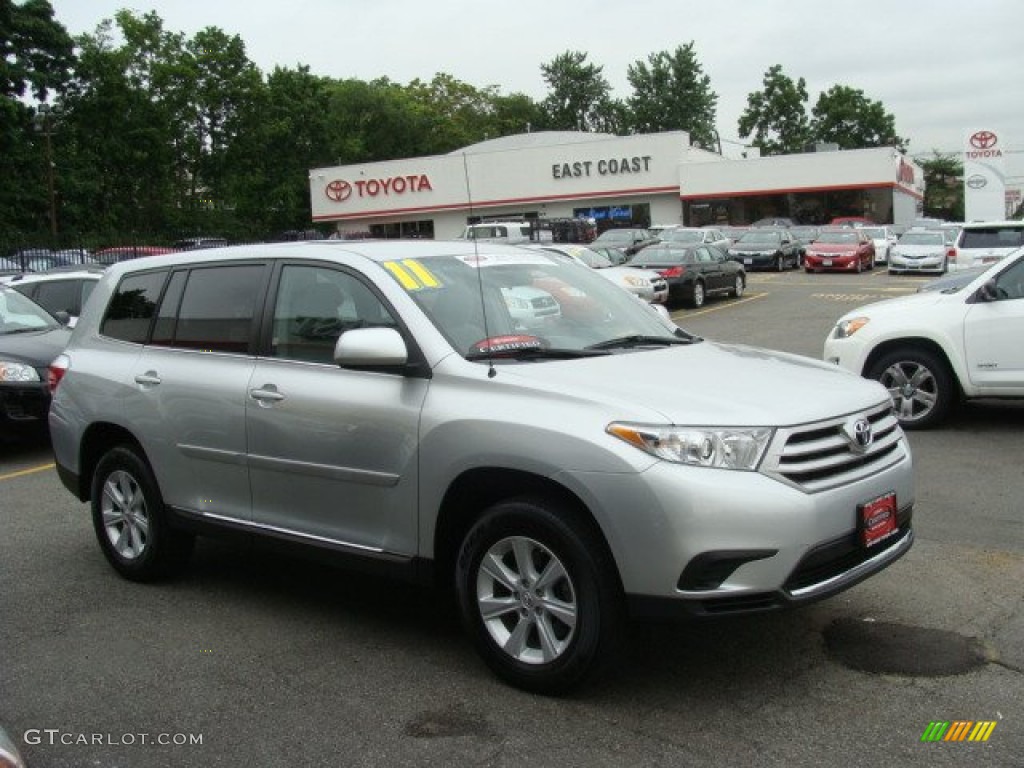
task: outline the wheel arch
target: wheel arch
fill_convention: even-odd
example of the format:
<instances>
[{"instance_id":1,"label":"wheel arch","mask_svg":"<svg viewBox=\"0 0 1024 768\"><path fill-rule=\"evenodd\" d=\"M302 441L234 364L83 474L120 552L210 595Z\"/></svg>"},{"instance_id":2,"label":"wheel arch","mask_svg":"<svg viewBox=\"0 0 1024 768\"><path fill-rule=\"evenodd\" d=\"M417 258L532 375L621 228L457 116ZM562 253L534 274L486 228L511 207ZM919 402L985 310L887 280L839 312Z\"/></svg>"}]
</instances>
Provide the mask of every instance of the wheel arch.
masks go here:
<instances>
[{"instance_id":1,"label":"wheel arch","mask_svg":"<svg viewBox=\"0 0 1024 768\"><path fill-rule=\"evenodd\" d=\"M140 442L131 431L119 425L107 422L99 422L89 426L82 438L79 455L78 485L75 495L82 501L88 501L91 494L92 478L98 463L107 450L115 445L124 444L132 446L144 461L149 462Z\"/></svg>"},{"instance_id":2,"label":"wheel arch","mask_svg":"<svg viewBox=\"0 0 1024 768\"><path fill-rule=\"evenodd\" d=\"M452 482L442 500L434 528L433 553L433 577L436 585L446 588L453 586L456 561L461 543L470 529L484 511L494 504L512 498L529 497L550 500L573 516L576 521L589 528L604 549L610 563L616 562L603 531L591 511L579 496L563 485L550 478L520 470L497 468L475 468L465 472ZM615 578L622 590L621 575L616 564Z\"/></svg>"},{"instance_id":3,"label":"wheel arch","mask_svg":"<svg viewBox=\"0 0 1024 768\"><path fill-rule=\"evenodd\" d=\"M874 347L865 359L861 372L861 376L866 376L880 358L897 349L906 348L924 350L936 355L946 366L949 371L956 386L958 397L964 397L964 390L961 379L961 373L952 362L944 347L934 340L926 337L914 336L886 340Z\"/></svg>"}]
</instances>

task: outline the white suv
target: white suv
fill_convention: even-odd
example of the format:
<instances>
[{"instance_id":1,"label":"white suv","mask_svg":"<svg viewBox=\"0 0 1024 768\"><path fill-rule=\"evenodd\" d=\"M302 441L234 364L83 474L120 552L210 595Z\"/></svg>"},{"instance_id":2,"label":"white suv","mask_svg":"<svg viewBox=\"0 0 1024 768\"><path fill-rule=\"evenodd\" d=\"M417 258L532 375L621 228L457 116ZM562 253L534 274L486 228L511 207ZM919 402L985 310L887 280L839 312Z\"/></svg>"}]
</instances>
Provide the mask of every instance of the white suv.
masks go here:
<instances>
[{"instance_id":1,"label":"white suv","mask_svg":"<svg viewBox=\"0 0 1024 768\"><path fill-rule=\"evenodd\" d=\"M890 391L900 423L907 428L925 428L939 424L958 400L976 398L1024 398L1024 248L1020 248L966 284L941 290L918 293L861 307L841 317L824 343L824 358L850 371L879 381Z\"/></svg>"}]
</instances>

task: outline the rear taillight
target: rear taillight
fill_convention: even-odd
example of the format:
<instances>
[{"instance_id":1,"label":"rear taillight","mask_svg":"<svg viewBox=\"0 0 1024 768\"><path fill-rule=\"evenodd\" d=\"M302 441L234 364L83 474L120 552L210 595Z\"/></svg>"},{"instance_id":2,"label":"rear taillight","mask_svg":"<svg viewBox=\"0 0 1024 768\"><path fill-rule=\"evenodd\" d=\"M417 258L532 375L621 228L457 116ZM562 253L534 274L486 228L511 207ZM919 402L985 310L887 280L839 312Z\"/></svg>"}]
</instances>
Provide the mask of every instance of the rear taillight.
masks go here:
<instances>
[{"instance_id":1,"label":"rear taillight","mask_svg":"<svg viewBox=\"0 0 1024 768\"><path fill-rule=\"evenodd\" d=\"M70 367L70 358L63 354L61 354L49 365L48 369L47 382L51 397L55 392L58 386Z\"/></svg>"},{"instance_id":2,"label":"rear taillight","mask_svg":"<svg viewBox=\"0 0 1024 768\"><path fill-rule=\"evenodd\" d=\"M955 261L957 256L955 247L949 247L946 254L949 260Z\"/></svg>"},{"instance_id":3,"label":"rear taillight","mask_svg":"<svg viewBox=\"0 0 1024 768\"><path fill-rule=\"evenodd\" d=\"M685 268L681 266L675 266L659 272L663 277L668 278L674 278L682 276L685 272Z\"/></svg>"}]
</instances>

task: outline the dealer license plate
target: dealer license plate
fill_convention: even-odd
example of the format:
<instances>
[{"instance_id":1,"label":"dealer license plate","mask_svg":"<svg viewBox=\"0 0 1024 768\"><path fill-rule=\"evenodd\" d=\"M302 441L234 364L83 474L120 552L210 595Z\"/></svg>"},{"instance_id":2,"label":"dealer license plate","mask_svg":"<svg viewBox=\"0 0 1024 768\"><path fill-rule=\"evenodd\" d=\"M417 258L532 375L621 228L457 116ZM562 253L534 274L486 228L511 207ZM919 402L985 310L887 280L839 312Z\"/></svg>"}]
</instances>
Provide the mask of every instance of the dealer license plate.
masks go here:
<instances>
[{"instance_id":1,"label":"dealer license plate","mask_svg":"<svg viewBox=\"0 0 1024 768\"><path fill-rule=\"evenodd\" d=\"M753 261L751 258L745 258L743 261L745 265L752 265Z\"/></svg>"},{"instance_id":2,"label":"dealer license plate","mask_svg":"<svg viewBox=\"0 0 1024 768\"><path fill-rule=\"evenodd\" d=\"M822 261L822 265L826 267L832 266L832 260L830 259L826 259Z\"/></svg>"},{"instance_id":3,"label":"dealer license plate","mask_svg":"<svg viewBox=\"0 0 1024 768\"><path fill-rule=\"evenodd\" d=\"M891 492L858 506L858 527L861 543L866 548L870 548L898 533L896 494Z\"/></svg>"}]
</instances>

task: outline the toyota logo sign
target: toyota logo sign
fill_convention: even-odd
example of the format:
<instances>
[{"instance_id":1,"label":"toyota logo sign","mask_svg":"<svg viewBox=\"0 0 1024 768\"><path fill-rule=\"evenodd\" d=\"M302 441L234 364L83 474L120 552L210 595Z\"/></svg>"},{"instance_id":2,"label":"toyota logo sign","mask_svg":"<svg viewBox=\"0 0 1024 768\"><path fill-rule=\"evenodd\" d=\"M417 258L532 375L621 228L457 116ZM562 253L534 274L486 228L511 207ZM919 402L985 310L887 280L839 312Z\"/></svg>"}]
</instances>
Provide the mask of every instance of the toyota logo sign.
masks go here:
<instances>
[{"instance_id":1,"label":"toyota logo sign","mask_svg":"<svg viewBox=\"0 0 1024 768\"><path fill-rule=\"evenodd\" d=\"M976 174L969 177L966 182L967 186L972 189L981 189L987 185L987 179L983 176L979 174Z\"/></svg>"},{"instance_id":2,"label":"toyota logo sign","mask_svg":"<svg viewBox=\"0 0 1024 768\"><path fill-rule=\"evenodd\" d=\"M335 180L328 183L325 188L325 194L327 198L335 202L342 202L348 199L352 193L352 187L349 182L342 180Z\"/></svg>"},{"instance_id":3,"label":"toyota logo sign","mask_svg":"<svg viewBox=\"0 0 1024 768\"><path fill-rule=\"evenodd\" d=\"M991 149L998 143L998 138L996 134L990 131L979 131L970 136L969 142L974 148L982 150Z\"/></svg>"}]
</instances>

